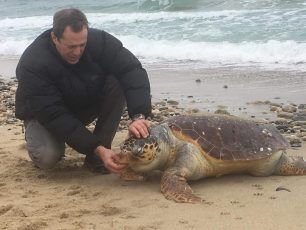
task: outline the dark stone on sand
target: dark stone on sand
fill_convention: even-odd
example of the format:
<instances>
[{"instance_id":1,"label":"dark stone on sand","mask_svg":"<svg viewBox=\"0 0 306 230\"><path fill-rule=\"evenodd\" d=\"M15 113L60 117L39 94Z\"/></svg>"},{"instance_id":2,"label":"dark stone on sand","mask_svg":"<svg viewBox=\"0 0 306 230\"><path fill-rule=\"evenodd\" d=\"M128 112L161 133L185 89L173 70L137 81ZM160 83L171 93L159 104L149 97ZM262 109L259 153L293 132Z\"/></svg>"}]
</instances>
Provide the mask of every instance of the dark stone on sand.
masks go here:
<instances>
[{"instance_id":1,"label":"dark stone on sand","mask_svg":"<svg viewBox=\"0 0 306 230\"><path fill-rule=\"evenodd\" d=\"M218 109L213 113L217 114L221 114L230 115L230 114L227 110L223 109Z\"/></svg>"},{"instance_id":2,"label":"dark stone on sand","mask_svg":"<svg viewBox=\"0 0 306 230\"><path fill-rule=\"evenodd\" d=\"M179 102L172 100L168 100L167 103L171 105L178 105L179 103Z\"/></svg>"},{"instance_id":3,"label":"dark stone on sand","mask_svg":"<svg viewBox=\"0 0 306 230\"><path fill-rule=\"evenodd\" d=\"M301 111L299 112L294 114L294 115L292 119L294 121L306 121L306 111Z\"/></svg>"},{"instance_id":4,"label":"dark stone on sand","mask_svg":"<svg viewBox=\"0 0 306 230\"><path fill-rule=\"evenodd\" d=\"M304 127L304 125L306 129L306 121L294 121L293 124L296 125Z\"/></svg>"},{"instance_id":5,"label":"dark stone on sand","mask_svg":"<svg viewBox=\"0 0 306 230\"><path fill-rule=\"evenodd\" d=\"M166 106L166 102L164 101L160 101L154 104L156 105L153 105L157 107L162 106ZM165 98L164 100L166 100Z\"/></svg>"},{"instance_id":6,"label":"dark stone on sand","mask_svg":"<svg viewBox=\"0 0 306 230\"><path fill-rule=\"evenodd\" d=\"M280 108L282 107L282 104L273 102L270 102L265 104L269 104L271 106L281 107ZM267 102L267 101L266 100L266 102Z\"/></svg>"},{"instance_id":7,"label":"dark stone on sand","mask_svg":"<svg viewBox=\"0 0 306 230\"><path fill-rule=\"evenodd\" d=\"M291 128L287 125L278 125L275 127L279 130L284 130L282 131L286 132Z\"/></svg>"},{"instance_id":8,"label":"dark stone on sand","mask_svg":"<svg viewBox=\"0 0 306 230\"><path fill-rule=\"evenodd\" d=\"M187 113L193 114L201 112L200 111L200 110L196 108L191 109L187 110Z\"/></svg>"},{"instance_id":9,"label":"dark stone on sand","mask_svg":"<svg viewBox=\"0 0 306 230\"><path fill-rule=\"evenodd\" d=\"M229 87L226 85L224 85L223 88L227 89Z\"/></svg>"},{"instance_id":10,"label":"dark stone on sand","mask_svg":"<svg viewBox=\"0 0 306 230\"><path fill-rule=\"evenodd\" d=\"M5 85L0 85L0 91L9 90L9 87Z\"/></svg>"},{"instance_id":11,"label":"dark stone on sand","mask_svg":"<svg viewBox=\"0 0 306 230\"><path fill-rule=\"evenodd\" d=\"M298 107L298 109L302 110L306 110L306 104L300 104Z\"/></svg>"},{"instance_id":12,"label":"dark stone on sand","mask_svg":"<svg viewBox=\"0 0 306 230\"><path fill-rule=\"evenodd\" d=\"M282 106L282 111L284 112L293 113L297 111L297 108L295 106L291 105L284 105L286 106Z\"/></svg>"},{"instance_id":13,"label":"dark stone on sand","mask_svg":"<svg viewBox=\"0 0 306 230\"><path fill-rule=\"evenodd\" d=\"M168 110L168 107L160 107L159 110L162 111Z\"/></svg>"},{"instance_id":14,"label":"dark stone on sand","mask_svg":"<svg viewBox=\"0 0 306 230\"><path fill-rule=\"evenodd\" d=\"M284 191L291 192L291 190L282 186L280 186L276 188L276 191Z\"/></svg>"},{"instance_id":15,"label":"dark stone on sand","mask_svg":"<svg viewBox=\"0 0 306 230\"><path fill-rule=\"evenodd\" d=\"M290 121L284 118L280 118L276 120L272 123L275 123L277 125L288 125L289 122Z\"/></svg>"},{"instance_id":16,"label":"dark stone on sand","mask_svg":"<svg viewBox=\"0 0 306 230\"><path fill-rule=\"evenodd\" d=\"M195 83L200 83L202 81L199 79L194 80L197 82Z\"/></svg>"},{"instance_id":17,"label":"dark stone on sand","mask_svg":"<svg viewBox=\"0 0 306 230\"><path fill-rule=\"evenodd\" d=\"M294 115L293 113L285 112L280 112L276 115L279 117L288 119L292 119Z\"/></svg>"},{"instance_id":18,"label":"dark stone on sand","mask_svg":"<svg viewBox=\"0 0 306 230\"><path fill-rule=\"evenodd\" d=\"M280 110L280 107L274 106L270 106L270 111L275 112Z\"/></svg>"},{"instance_id":19,"label":"dark stone on sand","mask_svg":"<svg viewBox=\"0 0 306 230\"><path fill-rule=\"evenodd\" d=\"M302 147L302 143L301 142L299 143L293 143L292 142L291 147L298 148Z\"/></svg>"},{"instance_id":20,"label":"dark stone on sand","mask_svg":"<svg viewBox=\"0 0 306 230\"><path fill-rule=\"evenodd\" d=\"M302 145L302 140L296 136L294 135L292 135L288 137L288 140L292 148L293 147L301 147Z\"/></svg>"}]
</instances>

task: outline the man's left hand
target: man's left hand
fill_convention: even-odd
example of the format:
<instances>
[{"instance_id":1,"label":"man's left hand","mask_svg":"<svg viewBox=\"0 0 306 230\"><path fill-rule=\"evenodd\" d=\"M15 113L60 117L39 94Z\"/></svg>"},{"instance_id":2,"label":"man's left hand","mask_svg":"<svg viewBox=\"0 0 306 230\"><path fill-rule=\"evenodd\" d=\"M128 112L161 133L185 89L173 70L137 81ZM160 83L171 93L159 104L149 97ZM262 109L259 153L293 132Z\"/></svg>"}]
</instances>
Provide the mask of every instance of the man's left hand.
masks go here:
<instances>
[{"instance_id":1,"label":"man's left hand","mask_svg":"<svg viewBox=\"0 0 306 230\"><path fill-rule=\"evenodd\" d=\"M145 138L149 136L149 133L148 128L150 127L151 123L150 121L143 119L136 119L138 120L134 120L129 126L128 131L129 129L129 134L135 136L137 138Z\"/></svg>"}]
</instances>

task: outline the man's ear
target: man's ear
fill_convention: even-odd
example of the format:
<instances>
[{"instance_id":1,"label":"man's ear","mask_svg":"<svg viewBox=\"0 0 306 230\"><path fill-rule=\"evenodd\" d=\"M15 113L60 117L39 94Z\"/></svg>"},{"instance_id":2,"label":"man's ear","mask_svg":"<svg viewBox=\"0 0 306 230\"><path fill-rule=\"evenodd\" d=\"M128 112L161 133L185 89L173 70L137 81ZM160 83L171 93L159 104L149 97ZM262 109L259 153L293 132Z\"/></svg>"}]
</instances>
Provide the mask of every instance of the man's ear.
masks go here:
<instances>
[{"instance_id":1,"label":"man's ear","mask_svg":"<svg viewBox=\"0 0 306 230\"><path fill-rule=\"evenodd\" d=\"M54 32L52 30L51 35L51 36L53 43L55 43L56 44L59 40L56 36Z\"/></svg>"}]
</instances>

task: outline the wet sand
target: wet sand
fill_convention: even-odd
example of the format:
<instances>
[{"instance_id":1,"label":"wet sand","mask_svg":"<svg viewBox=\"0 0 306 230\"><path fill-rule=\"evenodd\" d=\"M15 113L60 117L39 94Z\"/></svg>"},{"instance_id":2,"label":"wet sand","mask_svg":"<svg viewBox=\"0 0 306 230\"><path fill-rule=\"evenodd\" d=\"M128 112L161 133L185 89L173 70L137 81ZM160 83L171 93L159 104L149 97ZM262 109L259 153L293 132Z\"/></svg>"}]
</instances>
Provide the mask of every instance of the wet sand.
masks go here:
<instances>
[{"instance_id":1,"label":"wet sand","mask_svg":"<svg viewBox=\"0 0 306 230\"><path fill-rule=\"evenodd\" d=\"M259 118L271 118L276 117L263 113L269 108L266 106L253 106L252 102L260 100L261 101L268 100L275 103L284 104L296 103L297 104L305 103L306 99L306 73L291 70L286 71L268 70L252 67L234 67L202 68L195 65L193 69L188 65L181 64L179 65L166 64L162 65L148 65L148 70L152 87L153 100L169 99L178 101L183 108L196 108L202 111L214 111L219 107L226 107L231 114L243 116L255 116Z\"/></svg>"},{"instance_id":2,"label":"wet sand","mask_svg":"<svg viewBox=\"0 0 306 230\"><path fill-rule=\"evenodd\" d=\"M144 66L148 73L151 84L152 101L160 101L164 99L171 100L176 100L181 108L196 108L203 112L210 111L214 111L221 106L226 108L231 114L248 117L253 116L260 118L276 118L270 114L265 115L268 106L262 105L253 106L251 102L268 100L275 103L284 104L291 104L289 103L301 104L306 102L306 72L290 70L269 70L256 67L219 67L213 68L203 67L199 64L195 63L145 63ZM15 77L15 70L18 60L17 58L6 59L0 58L0 77L10 79Z\"/></svg>"}]
</instances>

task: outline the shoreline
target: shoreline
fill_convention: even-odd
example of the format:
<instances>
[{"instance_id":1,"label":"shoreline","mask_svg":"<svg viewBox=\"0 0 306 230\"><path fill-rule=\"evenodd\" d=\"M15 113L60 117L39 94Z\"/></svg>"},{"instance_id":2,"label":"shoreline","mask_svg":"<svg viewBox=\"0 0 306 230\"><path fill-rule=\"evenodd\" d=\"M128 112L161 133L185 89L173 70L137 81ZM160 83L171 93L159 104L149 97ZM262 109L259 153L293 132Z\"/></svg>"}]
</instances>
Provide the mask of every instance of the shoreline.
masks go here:
<instances>
[{"instance_id":1,"label":"shoreline","mask_svg":"<svg viewBox=\"0 0 306 230\"><path fill-rule=\"evenodd\" d=\"M265 114L261 114L269 107L263 105L259 106L251 106L255 101L264 101L268 100L272 102L282 104L301 103L305 103L306 93L306 77L304 72L285 71L271 71L253 68L249 69L240 69L225 67L223 68L202 68L193 70L183 69L167 69L149 68L149 73L151 73L151 80L153 100L155 99L160 100L165 98L178 101L183 106L189 108L195 107L203 111L214 111L220 107L227 107L229 112L235 115L244 116L256 116L260 118L266 118Z\"/></svg>"},{"instance_id":2,"label":"shoreline","mask_svg":"<svg viewBox=\"0 0 306 230\"><path fill-rule=\"evenodd\" d=\"M0 78L5 79L11 79L16 78L15 70L17 66L19 59L18 57L14 57L8 58L0 57Z\"/></svg>"},{"instance_id":3,"label":"shoreline","mask_svg":"<svg viewBox=\"0 0 306 230\"><path fill-rule=\"evenodd\" d=\"M196 109L202 112L213 112L221 108L226 108L231 114L246 117L256 117L259 119L271 120L277 118L272 114L266 114L265 112L269 107L264 104L253 103L257 101L268 101L284 105L293 103L298 104L306 103L306 76L305 72L295 71L290 70L286 71L268 70L252 67L222 67L210 68L198 67L189 63L172 64L170 63L145 63L144 67L147 71L151 85L152 101L157 102L164 100L173 100L183 109ZM17 56L7 60L3 56L0 60L0 77L10 80L15 78L15 70L18 60Z\"/></svg>"}]
</instances>

